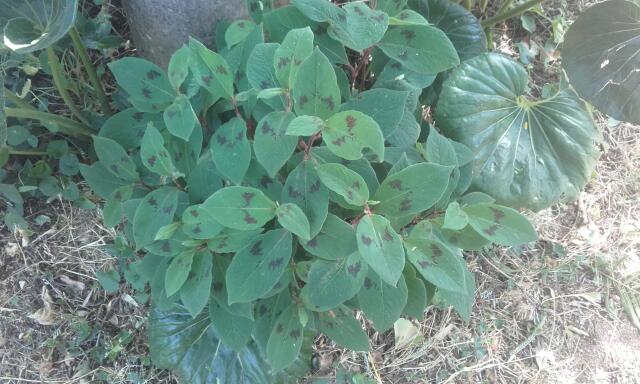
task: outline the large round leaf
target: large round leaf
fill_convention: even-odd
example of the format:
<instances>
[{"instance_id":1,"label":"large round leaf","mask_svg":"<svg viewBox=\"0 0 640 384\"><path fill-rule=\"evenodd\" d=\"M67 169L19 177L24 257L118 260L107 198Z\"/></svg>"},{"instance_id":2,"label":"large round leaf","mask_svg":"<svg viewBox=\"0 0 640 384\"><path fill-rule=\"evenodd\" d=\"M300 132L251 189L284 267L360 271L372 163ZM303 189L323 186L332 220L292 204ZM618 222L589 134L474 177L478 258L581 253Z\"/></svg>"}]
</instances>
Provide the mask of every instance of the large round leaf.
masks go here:
<instances>
[{"instance_id":1,"label":"large round leaf","mask_svg":"<svg viewBox=\"0 0 640 384\"><path fill-rule=\"evenodd\" d=\"M562 200L574 198L590 178L599 155L595 143L600 140L600 134L586 106L571 89L564 89L548 99L536 101L530 100L525 97L528 80L527 72L520 64L505 56L495 53L489 53L471 59L452 72L450 76L444 83L436 114L437 123L449 137L469 147L475 153L473 187L494 197L502 204L539 210Z\"/></svg>"},{"instance_id":2,"label":"large round leaf","mask_svg":"<svg viewBox=\"0 0 640 384\"><path fill-rule=\"evenodd\" d=\"M457 50L460 60L463 61L481 54L487 52L487 41L484 31L476 17L470 12L460 5L448 0L411 0L410 6L421 14L430 22L445 32Z\"/></svg>"},{"instance_id":3,"label":"large round leaf","mask_svg":"<svg viewBox=\"0 0 640 384\"><path fill-rule=\"evenodd\" d=\"M27 53L46 48L62 38L74 24L79 0L0 0L0 27L3 31L2 35L3 39L0 43L0 49L5 46L19 53Z\"/></svg>"},{"instance_id":4,"label":"large round leaf","mask_svg":"<svg viewBox=\"0 0 640 384\"><path fill-rule=\"evenodd\" d=\"M282 377L277 378L271 375L269 366L261 356L256 346L252 344L237 352L221 343L216 335L206 311L196 318L192 318L188 311L181 307L176 306L168 311L162 311L157 308L153 308L149 317L148 329L149 333L149 344L152 360L158 367L172 370L186 383L194 384L229 383L250 384L257 383L282 383Z\"/></svg>"},{"instance_id":5,"label":"large round leaf","mask_svg":"<svg viewBox=\"0 0 640 384\"><path fill-rule=\"evenodd\" d=\"M574 23L566 34L563 51L563 65L570 80L580 96L591 102L603 112L617 119L640 124L640 6L629 1L615 0L596 5L584 12Z\"/></svg>"}]
</instances>

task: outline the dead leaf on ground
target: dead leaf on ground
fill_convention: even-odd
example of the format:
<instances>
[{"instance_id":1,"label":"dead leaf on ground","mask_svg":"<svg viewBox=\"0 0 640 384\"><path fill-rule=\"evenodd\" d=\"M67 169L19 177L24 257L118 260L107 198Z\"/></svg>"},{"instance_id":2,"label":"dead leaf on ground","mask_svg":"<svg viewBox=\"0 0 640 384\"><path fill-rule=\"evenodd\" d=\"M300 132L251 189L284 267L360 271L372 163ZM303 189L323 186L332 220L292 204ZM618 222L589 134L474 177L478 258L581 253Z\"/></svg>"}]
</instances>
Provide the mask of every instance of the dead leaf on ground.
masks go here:
<instances>
[{"instance_id":1,"label":"dead leaf on ground","mask_svg":"<svg viewBox=\"0 0 640 384\"><path fill-rule=\"evenodd\" d=\"M36 312L28 316L30 318L42 325L55 325L57 322L57 317L55 312L53 308L53 300L50 295L47 288L44 285L42 288L41 298L44 304L44 306L36 311Z\"/></svg>"},{"instance_id":2,"label":"dead leaf on ground","mask_svg":"<svg viewBox=\"0 0 640 384\"><path fill-rule=\"evenodd\" d=\"M78 293L82 293L83 292L85 288L85 284L79 281L74 280L69 277L69 276L65 275L61 275L60 274L59 279L62 283L71 288L74 292Z\"/></svg>"}]
</instances>

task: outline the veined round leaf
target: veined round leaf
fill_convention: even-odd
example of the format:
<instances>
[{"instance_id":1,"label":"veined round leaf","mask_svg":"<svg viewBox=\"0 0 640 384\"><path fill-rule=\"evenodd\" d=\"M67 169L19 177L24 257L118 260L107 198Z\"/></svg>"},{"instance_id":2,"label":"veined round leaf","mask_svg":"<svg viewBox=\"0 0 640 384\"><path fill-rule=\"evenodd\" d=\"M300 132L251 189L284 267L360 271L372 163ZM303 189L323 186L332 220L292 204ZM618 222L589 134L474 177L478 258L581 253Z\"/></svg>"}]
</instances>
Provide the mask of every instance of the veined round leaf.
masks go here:
<instances>
[{"instance_id":1,"label":"veined round leaf","mask_svg":"<svg viewBox=\"0 0 640 384\"><path fill-rule=\"evenodd\" d=\"M563 64L570 81L580 96L591 102L600 110L616 119L640 124L640 3L617 0L598 4L587 10L577 19L566 34L563 51Z\"/></svg>"},{"instance_id":2,"label":"veined round leaf","mask_svg":"<svg viewBox=\"0 0 640 384\"><path fill-rule=\"evenodd\" d=\"M68 31L74 24L78 6L78 0L1 0L0 5L0 27L3 31L3 41L0 41L0 49L5 46L19 53L27 53L46 48L65 36Z\"/></svg>"},{"instance_id":3,"label":"veined round leaf","mask_svg":"<svg viewBox=\"0 0 640 384\"><path fill-rule=\"evenodd\" d=\"M173 370L185 383L199 384L216 383L273 383L282 381L273 377L268 364L263 358L254 344L244 347L237 352L221 343L212 326L206 311L194 319L187 310L181 307L176 306L164 312L157 308L152 309L148 326L151 357L154 363L160 367Z\"/></svg>"},{"instance_id":4,"label":"veined round leaf","mask_svg":"<svg viewBox=\"0 0 640 384\"><path fill-rule=\"evenodd\" d=\"M428 21L443 31L450 39L459 55L460 60L464 61L481 54L487 52L487 40L483 29L480 23L476 17L462 6L449 0L412 0L410 3L411 7L426 17Z\"/></svg>"},{"instance_id":5,"label":"veined round leaf","mask_svg":"<svg viewBox=\"0 0 640 384\"><path fill-rule=\"evenodd\" d=\"M503 55L492 53L476 57L464 63L454 71L444 84L437 110L436 121L449 137L469 147L475 153L473 188L495 197L500 204L540 210L561 200L574 198L585 185L593 172L599 154L594 143L600 139L600 134L586 106L571 89L563 89L550 98L537 101L529 100L524 96L527 84L527 73L521 65Z\"/></svg>"}]
</instances>

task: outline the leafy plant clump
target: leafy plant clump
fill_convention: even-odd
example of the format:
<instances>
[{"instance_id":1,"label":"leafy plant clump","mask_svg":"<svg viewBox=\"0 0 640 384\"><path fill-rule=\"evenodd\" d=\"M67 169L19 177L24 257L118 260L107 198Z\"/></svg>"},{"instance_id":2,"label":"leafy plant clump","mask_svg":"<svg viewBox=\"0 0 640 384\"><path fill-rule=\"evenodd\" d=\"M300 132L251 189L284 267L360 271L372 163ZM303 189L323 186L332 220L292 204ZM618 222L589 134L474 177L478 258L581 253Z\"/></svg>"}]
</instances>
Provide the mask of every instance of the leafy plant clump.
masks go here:
<instances>
[{"instance_id":1,"label":"leafy plant clump","mask_svg":"<svg viewBox=\"0 0 640 384\"><path fill-rule=\"evenodd\" d=\"M467 9L446 0L419 0L333 3L325 0L294 0L291 5L272 9L267 2L247 1L253 19L224 23L216 32L218 53L192 39L174 54L166 71L143 59L128 57L113 62L108 66L127 98L124 109L108 118L91 137L96 161L76 165L95 195L104 199L104 223L119 233L111 249L119 258L119 270L143 302L150 291L151 311L148 327L152 358L158 366L175 370L186 382L258 383L291 381L309 371L312 340L322 333L344 347L362 352L369 349L368 339L353 311L361 311L379 333L390 329L400 317L420 318L429 303L452 307L468 321L475 291L474 275L468 271L462 251L477 250L490 244L513 246L537 240L533 226L516 209L538 210L576 196L588 181L597 162L599 133L587 106L565 81L550 98L534 99L530 94L526 69L509 57L488 52L483 26ZM587 47L581 45L566 67L579 84L584 80L585 63L579 59ZM104 286L117 287L121 275L114 271L97 276ZM15 22L5 24L5 38L23 30ZM38 114L10 111L10 118L40 119ZM631 120L637 110L625 104L618 116ZM0 193L19 201L19 193L3 184ZM584 84L575 86L585 98L594 94ZM617 62L629 52L604 52ZM594 93L598 97L615 91L613 86ZM73 120L57 121L61 127L84 122ZM618 76L604 65L603 76ZM100 109L107 116L111 108L107 101ZM590 48L602 56L602 43ZM520 5L504 15L519 13ZM634 95L629 88L621 100Z\"/></svg>"}]
</instances>

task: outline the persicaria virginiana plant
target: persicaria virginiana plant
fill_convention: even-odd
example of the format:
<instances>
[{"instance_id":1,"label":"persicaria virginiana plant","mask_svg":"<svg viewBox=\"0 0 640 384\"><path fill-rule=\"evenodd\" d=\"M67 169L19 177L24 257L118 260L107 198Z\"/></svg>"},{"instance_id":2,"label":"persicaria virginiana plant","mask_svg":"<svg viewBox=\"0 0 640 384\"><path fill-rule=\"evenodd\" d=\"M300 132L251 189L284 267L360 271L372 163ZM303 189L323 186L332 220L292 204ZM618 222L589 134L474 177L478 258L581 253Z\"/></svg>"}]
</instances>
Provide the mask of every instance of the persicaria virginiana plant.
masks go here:
<instances>
[{"instance_id":1,"label":"persicaria virginiana plant","mask_svg":"<svg viewBox=\"0 0 640 384\"><path fill-rule=\"evenodd\" d=\"M119 268L133 288L142 293L150 290L152 307L148 327L152 358L157 365L172 369L189 383L282 383L303 375L309 370L311 342L321 333L347 349L368 351L368 337L353 313L360 310L376 331L385 332L401 317L421 318L428 303L452 306L465 321L470 317L475 287L474 276L467 270L463 250L478 250L490 244L515 246L536 240L535 230L518 209L538 210L575 197L590 179L598 157L599 133L588 107L566 81L551 96L539 99L530 96L527 70L508 56L488 52L483 27L469 11L447 0L384 0L335 4L325 0L293 0L291 5L272 9L263 2L248 1L253 19L226 23L217 30L217 53L193 38L174 54L166 71L143 59L127 57L108 65L131 106L110 117L92 140L97 161L79 170L96 195L104 198L104 222L119 232L112 250L120 256ZM638 43L637 27L634 40L626 39L613 51L596 31L594 44L573 43L565 65L570 79L580 94L618 118L637 122L638 73L623 60ZM586 12L585 18L602 18L601 7L614 7L604 14L624 16L637 25L640 7L625 1L611 1ZM571 42L597 23L578 21L566 38ZM585 79L590 69L601 74L597 90ZM604 57L613 67L587 68ZM635 88L613 81L626 74ZM612 99L625 105L612 106Z\"/></svg>"}]
</instances>

